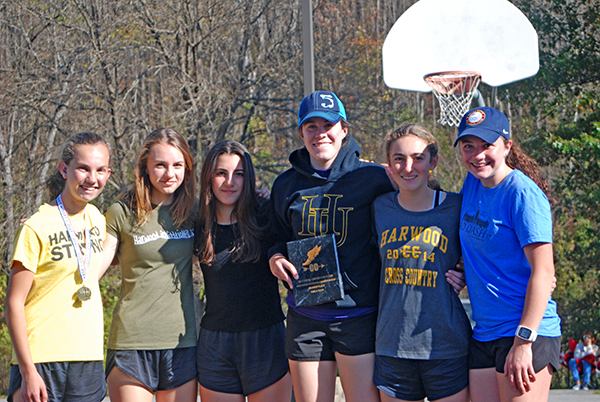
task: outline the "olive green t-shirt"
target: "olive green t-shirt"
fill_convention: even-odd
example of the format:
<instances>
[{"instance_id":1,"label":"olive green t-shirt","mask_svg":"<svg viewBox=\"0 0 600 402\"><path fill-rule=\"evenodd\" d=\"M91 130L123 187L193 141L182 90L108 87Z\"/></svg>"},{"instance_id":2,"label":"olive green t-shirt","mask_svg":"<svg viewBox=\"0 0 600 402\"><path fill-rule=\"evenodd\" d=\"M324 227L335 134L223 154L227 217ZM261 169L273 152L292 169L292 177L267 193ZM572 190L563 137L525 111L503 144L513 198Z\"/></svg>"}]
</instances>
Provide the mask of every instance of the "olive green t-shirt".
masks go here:
<instances>
[{"instance_id":1,"label":"olive green t-shirt","mask_svg":"<svg viewBox=\"0 0 600 402\"><path fill-rule=\"evenodd\" d=\"M146 223L139 227L132 218L131 210L122 202L117 202L111 206L107 212L107 232L119 240L117 254L121 265L122 282L119 300L114 310L110 332L108 347L112 349L135 349L148 350L181 348L196 346L196 324L192 276L192 262L194 235L193 225L174 227L169 206L155 206Z\"/></svg>"}]
</instances>

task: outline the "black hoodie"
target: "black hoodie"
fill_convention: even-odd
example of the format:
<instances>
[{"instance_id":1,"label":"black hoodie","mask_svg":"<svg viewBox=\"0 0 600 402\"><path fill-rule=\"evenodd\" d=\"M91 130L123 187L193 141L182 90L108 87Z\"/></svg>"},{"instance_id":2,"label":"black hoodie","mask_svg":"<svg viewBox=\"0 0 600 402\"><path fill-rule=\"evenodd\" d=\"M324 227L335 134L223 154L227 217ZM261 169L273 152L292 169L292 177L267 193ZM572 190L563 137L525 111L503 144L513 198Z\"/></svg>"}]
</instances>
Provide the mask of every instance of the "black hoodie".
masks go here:
<instances>
[{"instance_id":1,"label":"black hoodie","mask_svg":"<svg viewBox=\"0 0 600 402\"><path fill-rule=\"evenodd\" d=\"M278 252L286 256L286 242L314 236L335 233L338 249L338 254L345 290L358 307L377 307L380 265L378 251L371 241L371 203L377 196L394 190L382 166L359 161L360 148L351 136L348 136L335 160L328 178L323 178L316 173L311 165L308 151L304 147L293 152L289 157L292 167L277 177L273 185L271 197L272 211L271 225L278 242L275 246L270 249L269 257ZM323 305L334 308L334 303Z\"/></svg>"}]
</instances>

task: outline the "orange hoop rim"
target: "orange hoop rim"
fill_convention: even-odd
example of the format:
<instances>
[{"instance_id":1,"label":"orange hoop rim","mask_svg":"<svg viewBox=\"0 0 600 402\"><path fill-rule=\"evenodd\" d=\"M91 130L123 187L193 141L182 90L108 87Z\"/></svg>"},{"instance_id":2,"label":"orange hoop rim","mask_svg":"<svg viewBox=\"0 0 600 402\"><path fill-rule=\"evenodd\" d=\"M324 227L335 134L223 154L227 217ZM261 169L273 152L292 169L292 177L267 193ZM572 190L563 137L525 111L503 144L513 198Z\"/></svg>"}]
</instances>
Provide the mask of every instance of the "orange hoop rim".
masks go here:
<instances>
[{"instance_id":1,"label":"orange hoop rim","mask_svg":"<svg viewBox=\"0 0 600 402\"><path fill-rule=\"evenodd\" d=\"M453 71L448 71L431 73L424 76L423 79L432 89L440 94L447 95L460 95L473 92L481 81L481 74L473 71L466 71L457 70Z\"/></svg>"}]
</instances>

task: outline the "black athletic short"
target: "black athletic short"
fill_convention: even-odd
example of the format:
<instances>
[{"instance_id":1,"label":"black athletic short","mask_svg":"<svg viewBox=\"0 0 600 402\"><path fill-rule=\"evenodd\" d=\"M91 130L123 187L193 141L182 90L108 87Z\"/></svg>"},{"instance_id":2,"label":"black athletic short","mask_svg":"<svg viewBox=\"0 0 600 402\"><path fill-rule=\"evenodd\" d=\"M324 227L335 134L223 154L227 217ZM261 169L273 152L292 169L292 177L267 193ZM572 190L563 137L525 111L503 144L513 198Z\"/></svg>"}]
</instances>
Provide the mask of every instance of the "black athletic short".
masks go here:
<instances>
[{"instance_id":1,"label":"black athletic short","mask_svg":"<svg viewBox=\"0 0 600 402\"><path fill-rule=\"evenodd\" d=\"M375 332L377 317L377 311L361 316L332 321L321 321L306 317L297 313L290 308L287 317L286 346L286 354L288 359L296 361L335 361L335 352L345 355L354 356L375 352Z\"/></svg>"},{"instance_id":2,"label":"black athletic short","mask_svg":"<svg viewBox=\"0 0 600 402\"><path fill-rule=\"evenodd\" d=\"M84 362L61 362L39 363L35 364L37 370L45 384L48 395L48 402L99 402L103 400L106 395L106 384L103 371L103 366L102 361L86 361ZM21 386L22 378L18 365L13 365L11 368L9 389L8 394L8 402L13 402L13 395Z\"/></svg>"},{"instance_id":3,"label":"black athletic short","mask_svg":"<svg viewBox=\"0 0 600 402\"><path fill-rule=\"evenodd\" d=\"M469 377L468 368L468 355L450 359L425 360L407 359L376 355L374 374L374 383L379 390L394 398L411 401L422 400L426 397L430 400L437 400L457 394L468 386Z\"/></svg>"},{"instance_id":4,"label":"black athletic short","mask_svg":"<svg viewBox=\"0 0 600 402\"><path fill-rule=\"evenodd\" d=\"M111 370L116 367L124 373L134 378L152 391L168 390L177 388L196 378L196 347L189 347L187 348L182 348L158 350L124 350L108 349L106 361L106 378L110 374Z\"/></svg>"},{"instance_id":5,"label":"black athletic short","mask_svg":"<svg viewBox=\"0 0 600 402\"><path fill-rule=\"evenodd\" d=\"M286 375L289 370L288 361L285 355L285 326L283 321L272 326L254 331L245 331L234 333L209 331L201 328L200 334L197 346L197 358L198 380L201 386L207 389L218 392L248 396L264 389L274 384Z\"/></svg>"},{"instance_id":6,"label":"black athletic short","mask_svg":"<svg viewBox=\"0 0 600 402\"><path fill-rule=\"evenodd\" d=\"M471 337L469 347L469 369L482 369L495 367L498 373L504 373L504 367L506 358L514 342L515 337L504 337L492 341L480 342ZM538 336L532 347L534 372L538 373L550 364L556 372L559 367L560 341L560 337L550 337Z\"/></svg>"}]
</instances>

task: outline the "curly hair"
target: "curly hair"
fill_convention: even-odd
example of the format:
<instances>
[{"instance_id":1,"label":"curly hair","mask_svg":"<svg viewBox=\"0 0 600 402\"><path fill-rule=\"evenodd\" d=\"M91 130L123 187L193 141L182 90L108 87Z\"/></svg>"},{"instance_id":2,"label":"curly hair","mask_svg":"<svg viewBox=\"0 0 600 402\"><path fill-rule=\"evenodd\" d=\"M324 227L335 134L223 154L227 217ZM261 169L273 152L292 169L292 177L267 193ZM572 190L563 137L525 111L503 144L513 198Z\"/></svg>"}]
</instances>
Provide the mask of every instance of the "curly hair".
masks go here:
<instances>
[{"instance_id":1,"label":"curly hair","mask_svg":"<svg viewBox=\"0 0 600 402\"><path fill-rule=\"evenodd\" d=\"M519 170L532 180L544 193L552 205L555 202L551 195L549 187L546 180L540 175L537 162L523 152L519 145L513 139L512 145L508 154L506 157L506 163L510 168ZM508 140L502 136L505 144L507 144Z\"/></svg>"}]
</instances>

